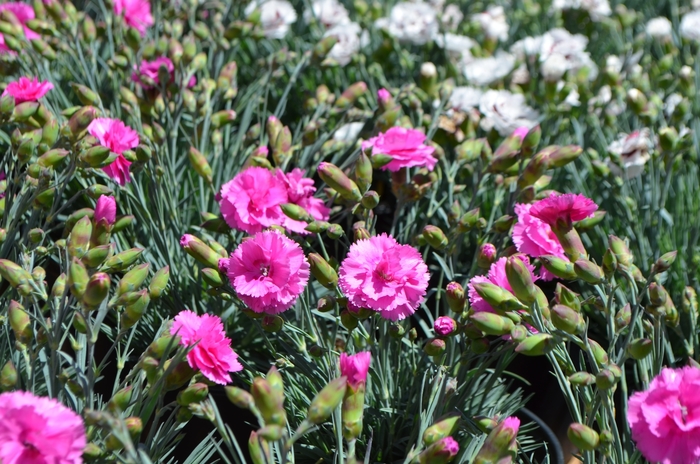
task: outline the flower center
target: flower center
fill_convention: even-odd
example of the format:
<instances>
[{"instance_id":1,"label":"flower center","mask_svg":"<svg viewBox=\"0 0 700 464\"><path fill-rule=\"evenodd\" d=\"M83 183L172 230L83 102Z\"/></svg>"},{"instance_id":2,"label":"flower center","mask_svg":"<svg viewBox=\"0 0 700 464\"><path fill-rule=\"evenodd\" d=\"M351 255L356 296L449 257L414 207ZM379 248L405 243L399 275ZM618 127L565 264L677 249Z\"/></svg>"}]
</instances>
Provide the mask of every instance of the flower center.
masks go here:
<instances>
[{"instance_id":1,"label":"flower center","mask_svg":"<svg viewBox=\"0 0 700 464\"><path fill-rule=\"evenodd\" d=\"M260 272L262 276L266 277L269 275L269 271L270 269L269 265L261 265L260 268Z\"/></svg>"},{"instance_id":2,"label":"flower center","mask_svg":"<svg viewBox=\"0 0 700 464\"><path fill-rule=\"evenodd\" d=\"M386 261L381 261L376 268L376 272L379 277L386 282L390 282L394 280L393 276Z\"/></svg>"},{"instance_id":3,"label":"flower center","mask_svg":"<svg viewBox=\"0 0 700 464\"><path fill-rule=\"evenodd\" d=\"M687 422L687 418L688 412L687 407L686 407L679 401L681 416L682 419L684 424L688 423Z\"/></svg>"}]
</instances>

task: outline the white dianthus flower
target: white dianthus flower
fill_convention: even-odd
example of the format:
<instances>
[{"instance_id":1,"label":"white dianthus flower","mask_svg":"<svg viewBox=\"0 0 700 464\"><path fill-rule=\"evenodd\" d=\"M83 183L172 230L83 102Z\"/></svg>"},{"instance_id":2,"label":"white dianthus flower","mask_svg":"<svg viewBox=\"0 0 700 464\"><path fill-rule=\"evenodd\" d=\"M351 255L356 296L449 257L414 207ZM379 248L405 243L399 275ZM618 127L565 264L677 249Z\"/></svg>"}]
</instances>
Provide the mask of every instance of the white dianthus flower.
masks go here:
<instances>
[{"instance_id":1,"label":"white dianthus flower","mask_svg":"<svg viewBox=\"0 0 700 464\"><path fill-rule=\"evenodd\" d=\"M305 11L303 16L306 23L309 23L315 17L324 27L329 29L339 24L349 23L350 21L347 9L337 0L314 0L310 8Z\"/></svg>"},{"instance_id":2,"label":"white dianthus flower","mask_svg":"<svg viewBox=\"0 0 700 464\"><path fill-rule=\"evenodd\" d=\"M697 11L692 11L684 15L681 20L679 30L681 37L692 40L700 41L700 10L695 10Z\"/></svg>"},{"instance_id":3,"label":"white dianthus flower","mask_svg":"<svg viewBox=\"0 0 700 464\"><path fill-rule=\"evenodd\" d=\"M260 21L266 37L280 39L284 37L288 32L290 27L297 19L297 14L292 5L286 0L257 0L252 2L246 7L245 13L248 18L256 9L260 9Z\"/></svg>"},{"instance_id":4,"label":"white dianthus flower","mask_svg":"<svg viewBox=\"0 0 700 464\"><path fill-rule=\"evenodd\" d=\"M394 5L388 18L379 18L375 23L376 26L384 29L391 35L396 38L401 42L422 45L434 40L438 32L438 28L437 13L431 5L423 2L410 3L406 2L401 2Z\"/></svg>"},{"instance_id":5,"label":"white dianthus flower","mask_svg":"<svg viewBox=\"0 0 700 464\"><path fill-rule=\"evenodd\" d=\"M650 137L650 130L645 128L641 130L632 132L630 135L622 134L613 142L608 147L608 152L620 158L619 165L608 159L608 164L613 172L619 176L623 176L627 179L633 178L638 176L643 172L645 163L651 158L649 152L653 149L654 145Z\"/></svg>"},{"instance_id":6,"label":"white dianthus flower","mask_svg":"<svg viewBox=\"0 0 700 464\"><path fill-rule=\"evenodd\" d=\"M660 40L665 42L671 40L672 32L672 25L668 18L664 17L657 17L648 21L646 25L646 34L655 39Z\"/></svg>"},{"instance_id":7,"label":"white dianthus flower","mask_svg":"<svg viewBox=\"0 0 700 464\"><path fill-rule=\"evenodd\" d=\"M351 62L353 56L359 52L360 48L364 46L368 43L369 39L367 32L362 30L356 22L339 24L327 30L323 37L334 36L337 40L336 44L332 47L327 56L338 62L342 67Z\"/></svg>"},{"instance_id":8,"label":"white dianthus flower","mask_svg":"<svg viewBox=\"0 0 700 464\"><path fill-rule=\"evenodd\" d=\"M508 39L509 27L506 18L505 12L503 6L493 6L488 8L486 12L473 15L472 19L480 25L486 37L490 39L504 41Z\"/></svg>"},{"instance_id":9,"label":"white dianthus flower","mask_svg":"<svg viewBox=\"0 0 700 464\"><path fill-rule=\"evenodd\" d=\"M507 76L514 68L516 60L515 56L505 52L499 51L495 56L484 58L475 59L464 64L463 68L463 72L467 80L471 84L481 86L487 86Z\"/></svg>"},{"instance_id":10,"label":"white dianthus flower","mask_svg":"<svg viewBox=\"0 0 700 464\"><path fill-rule=\"evenodd\" d=\"M538 124L539 113L525 103L525 97L521 94L514 94L505 90L489 90L482 95L479 106L479 110L483 117L480 122L481 127L487 131L494 129L502 136L506 136L510 135L519 127L523 126L531 128Z\"/></svg>"}]
</instances>

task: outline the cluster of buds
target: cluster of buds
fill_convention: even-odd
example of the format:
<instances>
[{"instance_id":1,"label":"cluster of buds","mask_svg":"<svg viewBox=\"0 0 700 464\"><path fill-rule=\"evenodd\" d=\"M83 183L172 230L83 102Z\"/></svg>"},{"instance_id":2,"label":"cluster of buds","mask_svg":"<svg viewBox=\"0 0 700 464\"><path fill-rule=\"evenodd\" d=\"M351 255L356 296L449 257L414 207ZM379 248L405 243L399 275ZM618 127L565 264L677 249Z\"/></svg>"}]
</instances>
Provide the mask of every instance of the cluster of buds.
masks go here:
<instances>
[{"instance_id":1,"label":"cluster of buds","mask_svg":"<svg viewBox=\"0 0 700 464\"><path fill-rule=\"evenodd\" d=\"M509 464L513 461L517 453L517 444L516 440L520 424L520 420L515 417L508 417L496 425L490 432L474 460L474 464L488 464L492 463Z\"/></svg>"}]
</instances>

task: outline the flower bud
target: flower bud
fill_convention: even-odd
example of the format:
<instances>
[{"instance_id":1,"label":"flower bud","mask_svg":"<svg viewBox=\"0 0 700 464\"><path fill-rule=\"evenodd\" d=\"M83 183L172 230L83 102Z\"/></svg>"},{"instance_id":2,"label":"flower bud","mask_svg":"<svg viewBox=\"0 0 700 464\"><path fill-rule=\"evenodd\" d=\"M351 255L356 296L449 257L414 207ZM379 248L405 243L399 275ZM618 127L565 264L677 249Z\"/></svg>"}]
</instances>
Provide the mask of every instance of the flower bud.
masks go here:
<instances>
[{"instance_id":1,"label":"flower bud","mask_svg":"<svg viewBox=\"0 0 700 464\"><path fill-rule=\"evenodd\" d=\"M193 168L198 175L205 179L207 183L212 184L212 170L206 158L203 154L193 147L190 147L188 153L188 157Z\"/></svg>"},{"instance_id":2,"label":"flower bud","mask_svg":"<svg viewBox=\"0 0 700 464\"><path fill-rule=\"evenodd\" d=\"M211 116L211 123L213 128L216 129L232 123L236 117L236 112L232 110L222 110L215 113Z\"/></svg>"},{"instance_id":3,"label":"flower bud","mask_svg":"<svg viewBox=\"0 0 700 464\"><path fill-rule=\"evenodd\" d=\"M307 416L307 420L313 424L319 424L327 420L342 401L347 389L347 378L343 376L332 381L321 390L312 401L309 408Z\"/></svg>"},{"instance_id":4,"label":"flower bud","mask_svg":"<svg viewBox=\"0 0 700 464\"><path fill-rule=\"evenodd\" d=\"M181 406L185 407L191 404L199 403L205 399L208 395L209 391L207 385L203 383L196 383L189 386L185 389L179 392L176 399L177 403Z\"/></svg>"},{"instance_id":5,"label":"flower bud","mask_svg":"<svg viewBox=\"0 0 700 464\"><path fill-rule=\"evenodd\" d=\"M512 293L500 287L489 282L481 282L473 284L474 289L495 311L524 311L528 309L527 306L523 305Z\"/></svg>"},{"instance_id":6,"label":"flower bud","mask_svg":"<svg viewBox=\"0 0 700 464\"><path fill-rule=\"evenodd\" d=\"M363 196L361 203L364 208L371 210L375 208L379 204L380 198L379 194L375 191L369 189Z\"/></svg>"},{"instance_id":7,"label":"flower bud","mask_svg":"<svg viewBox=\"0 0 700 464\"><path fill-rule=\"evenodd\" d=\"M652 282L649 286L649 298L652 305L657 306L664 306L669 298L670 298L667 291L662 285Z\"/></svg>"},{"instance_id":8,"label":"flower bud","mask_svg":"<svg viewBox=\"0 0 700 464\"><path fill-rule=\"evenodd\" d=\"M205 266L216 269L218 268L218 261L220 257L218 254L202 241L198 238L189 234L184 234L180 240L180 244L190 256L194 257L198 261Z\"/></svg>"},{"instance_id":9,"label":"flower bud","mask_svg":"<svg viewBox=\"0 0 700 464\"><path fill-rule=\"evenodd\" d=\"M653 269L655 273L663 272L669 269L675 261L677 255L677 251L672 251L665 254L658 258L654 265Z\"/></svg>"},{"instance_id":10,"label":"flower bud","mask_svg":"<svg viewBox=\"0 0 700 464\"><path fill-rule=\"evenodd\" d=\"M95 105L99 106L101 103L99 95L91 90L87 87L76 83L72 83L71 86L75 94L83 105Z\"/></svg>"},{"instance_id":11,"label":"flower bud","mask_svg":"<svg viewBox=\"0 0 700 464\"><path fill-rule=\"evenodd\" d=\"M448 436L439 440L420 453L414 461L420 464L444 464L453 460L459 452L459 445L452 437Z\"/></svg>"},{"instance_id":12,"label":"flower bud","mask_svg":"<svg viewBox=\"0 0 700 464\"><path fill-rule=\"evenodd\" d=\"M84 106L74 113L70 119L67 127L69 128L71 137L75 140L79 139L86 130L88 125L98 116L98 109L92 106Z\"/></svg>"},{"instance_id":13,"label":"flower bud","mask_svg":"<svg viewBox=\"0 0 700 464\"><path fill-rule=\"evenodd\" d=\"M226 386L225 390L227 398L235 405L240 408L250 410L250 408L254 406L254 400L252 395L246 391L239 388L231 386Z\"/></svg>"},{"instance_id":14,"label":"flower bud","mask_svg":"<svg viewBox=\"0 0 700 464\"><path fill-rule=\"evenodd\" d=\"M465 232L469 231L478 225L480 216L480 209L476 208L465 213L460 219L458 225L458 230L461 232Z\"/></svg>"},{"instance_id":15,"label":"flower bud","mask_svg":"<svg viewBox=\"0 0 700 464\"><path fill-rule=\"evenodd\" d=\"M106 261L102 269L106 272L118 272L127 268L135 262L145 249L139 248L133 248L119 253L113 256Z\"/></svg>"},{"instance_id":16,"label":"flower bud","mask_svg":"<svg viewBox=\"0 0 700 464\"><path fill-rule=\"evenodd\" d=\"M493 228L496 232L501 233L507 233L510 229L515 221L515 217L508 215L504 215L495 220L493 224Z\"/></svg>"},{"instance_id":17,"label":"flower bud","mask_svg":"<svg viewBox=\"0 0 700 464\"><path fill-rule=\"evenodd\" d=\"M367 91L367 84L361 81L353 84L348 87L335 102L335 107L342 110L348 108L353 105L354 102Z\"/></svg>"},{"instance_id":18,"label":"flower bud","mask_svg":"<svg viewBox=\"0 0 700 464\"><path fill-rule=\"evenodd\" d=\"M318 168L318 172L322 180L328 185L338 192L339 195L344 198L351 201L358 202L363 198L358 187L355 183L345 175L345 173L336 166L330 163L322 162Z\"/></svg>"},{"instance_id":19,"label":"flower bud","mask_svg":"<svg viewBox=\"0 0 700 464\"><path fill-rule=\"evenodd\" d=\"M616 313L615 318L615 329L617 333L629 325L631 321L631 307L629 303L628 303Z\"/></svg>"},{"instance_id":20,"label":"flower bud","mask_svg":"<svg viewBox=\"0 0 700 464\"><path fill-rule=\"evenodd\" d=\"M578 259L574 264L574 269L577 276L586 282L592 284L598 284L604 281L604 273L602 269L594 263L585 259Z\"/></svg>"},{"instance_id":21,"label":"flower bud","mask_svg":"<svg viewBox=\"0 0 700 464\"><path fill-rule=\"evenodd\" d=\"M17 371L14 365L10 359L5 364L0 371L0 391L6 392L14 389L17 385L18 380Z\"/></svg>"},{"instance_id":22,"label":"flower bud","mask_svg":"<svg viewBox=\"0 0 700 464\"><path fill-rule=\"evenodd\" d=\"M592 385L596 380L595 376L587 372L576 372L568 377L568 379L572 385L579 386L583 386Z\"/></svg>"},{"instance_id":23,"label":"flower bud","mask_svg":"<svg viewBox=\"0 0 700 464\"><path fill-rule=\"evenodd\" d=\"M519 428L520 422L516 417L508 417L492 429L474 460L472 464L487 464L501 462L500 460L510 454L510 450L515 444Z\"/></svg>"},{"instance_id":24,"label":"flower bud","mask_svg":"<svg viewBox=\"0 0 700 464\"><path fill-rule=\"evenodd\" d=\"M252 430L248 443L248 448L252 463L253 464L266 464L272 462L269 453L269 447L263 437L258 435L259 434Z\"/></svg>"},{"instance_id":25,"label":"flower bud","mask_svg":"<svg viewBox=\"0 0 700 464\"><path fill-rule=\"evenodd\" d=\"M433 338L426 343L424 347L424 352L430 356L439 356L444 353L446 348L446 344L444 340L437 338Z\"/></svg>"},{"instance_id":26,"label":"flower bud","mask_svg":"<svg viewBox=\"0 0 700 464\"><path fill-rule=\"evenodd\" d=\"M123 314L122 315L122 326L127 329L131 327L142 317L150 302L150 298L147 290L145 289L138 292L133 292L137 297L134 301L126 306Z\"/></svg>"},{"instance_id":27,"label":"flower bud","mask_svg":"<svg viewBox=\"0 0 700 464\"><path fill-rule=\"evenodd\" d=\"M464 311L466 303L466 296L463 287L459 283L455 282L450 282L446 288L446 298L448 305L453 312L460 314Z\"/></svg>"},{"instance_id":28,"label":"flower bud","mask_svg":"<svg viewBox=\"0 0 700 464\"><path fill-rule=\"evenodd\" d=\"M79 159L87 165L94 168L98 168L106 166L112 163L119 156L115 153L111 152L109 148L99 145L100 146L95 146L83 151L79 155Z\"/></svg>"},{"instance_id":29,"label":"flower bud","mask_svg":"<svg viewBox=\"0 0 700 464\"><path fill-rule=\"evenodd\" d=\"M507 258L505 267L507 279L511 287L513 292L518 299L529 305L535 302L536 298L536 289L531 272L520 257L516 256L511 256Z\"/></svg>"},{"instance_id":30,"label":"flower bud","mask_svg":"<svg viewBox=\"0 0 700 464\"><path fill-rule=\"evenodd\" d=\"M589 338L588 342L592 352L595 360L599 366L603 366L608 364L609 360L608 355L601 345L595 341Z\"/></svg>"},{"instance_id":31,"label":"flower bud","mask_svg":"<svg viewBox=\"0 0 700 464\"><path fill-rule=\"evenodd\" d=\"M639 338L630 342L627 348L627 351L630 356L631 357L636 360L640 360L646 357L650 354L653 349L653 344L652 340L645 338Z\"/></svg>"},{"instance_id":32,"label":"flower bud","mask_svg":"<svg viewBox=\"0 0 700 464\"><path fill-rule=\"evenodd\" d=\"M8 306L8 311L7 318L8 316L10 326L16 339L23 344L28 344L33 339L33 335L30 317L21 304L14 300L11 300Z\"/></svg>"},{"instance_id":33,"label":"flower bud","mask_svg":"<svg viewBox=\"0 0 700 464\"><path fill-rule=\"evenodd\" d=\"M518 188L522 190L527 187L535 184L542 176L549 167L549 159L547 154L540 152L533 156L524 169L518 181Z\"/></svg>"},{"instance_id":34,"label":"flower bud","mask_svg":"<svg viewBox=\"0 0 700 464\"><path fill-rule=\"evenodd\" d=\"M556 342L552 335L541 333L528 336L526 339L518 344L515 349L515 352L529 356L538 356L543 355L550 351L554 346Z\"/></svg>"},{"instance_id":35,"label":"flower bud","mask_svg":"<svg viewBox=\"0 0 700 464\"><path fill-rule=\"evenodd\" d=\"M82 258L89 249L90 239L92 232L92 223L87 215L78 220L77 223L73 227L67 242L67 247L70 257Z\"/></svg>"},{"instance_id":36,"label":"flower bud","mask_svg":"<svg viewBox=\"0 0 700 464\"><path fill-rule=\"evenodd\" d=\"M453 434L458 428L460 420L460 414L456 412L451 412L437 419L435 423L426 429L422 437L423 443L425 446L429 446Z\"/></svg>"},{"instance_id":37,"label":"flower bud","mask_svg":"<svg viewBox=\"0 0 700 464\"><path fill-rule=\"evenodd\" d=\"M539 259L547 271L559 278L566 280L576 280L577 276L573 263L564 258L560 258L553 255L544 255L539 257Z\"/></svg>"},{"instance_id":38,"label":"flower bud","mask_svg":"<svg viewBox=\"0 0 700 464\"><path fill-rule=\"evenodd\" d=\"M370 187L371 187L373 174L372 162L365 152L361 150L355 163L354 178L361 192L367 192Z\"/></svg>"},{"instance_id":39,"label":"flower bud","mask_svg":"<svg viewBox=\"0 0 700 464\"><path fill-rule=\"evenodd\" d=\"M84 306L89 309L95 309L100 306L107 296L108 295L111 282L109 275L99 272L91 276L87 284L86 289L81 299Z\"/></svg>"},{"instance_id":40,"label":"flower bud","mask_svg":"<svg viewBox=\"0 0 700 464\"><path fill-rule=\"evenodd\" d=\"M443 231L438 227L430 225L426 225L423 230L422 234L428 244L432 247L438 250L445 248L448 244L448 240Z\"/></svg>"},{"instance_id":41,"label":"flower bud","mask_svg":"<svg viewBox=\"0 0 700 464\"><path fill-rule=\"evenodd\" d=\"M54 167L60 164L66 157L69 153L69 151L62 149L54 149L48 151L38 158L37 162L40 166L45 167Z\"/></svg>"},{"instance_id":42,"label":"flower bud","mask_svg":"<svg viewBox=\"0 0 700 464\"><path fill-rule=\"evenodd\" d=\"M172 391L178 389L191 380L195 373L195 371L189 366L187 362L179 362L172 370L170 367L172 360L166 360L163 367L163 372L167 372L170 371L165 380L166 391Z\"/></svg>"},{"instance_id":43,"label":"flower bud","mask_svg":"<svg viewBox=\"0 0 700 464\"><path fill-rule=\"evenodd\" d=\"M318 281L325 287L331 289L336 288L338 281L338 276L335 270L322 256L316 253L309 253L308 258L307 256L310 266L311 272Z\"/></svg>"},{"instance_id":44,"label":"flower bud","mask_svg":"<svg viewBox=\"0 0 700 464\"><path fill-rule=\"evenodd\" d=\"M581 315L573 309L563 305L560 304L552 306L551 310L551 319L554 326L559 329L570 334L574 334L580 331L580 330L584 325L584 321Z\"/></svg>"},{"instance_id":45,"label":"flower bud","mask_svg":"<svg viewBox=\"0 0 700 464\"><path fill-rule=\"evenodd\" d=\"M86 269L82 262L74 257L69 268L68 278L68 282L71 292L75 298L80 300L85 292L88 283L89 277Z\"/></svg>"},{"instance_id":46,"label":"flower bud","mask_svg":"<svg viewBox=\"0 0 700 464\"><path fill-rule=\"evenodd\" d=\"M579 423L573 423L568 427L567 435L572 444L581 451L590 451L594 450L598 447L600 442L598 433L589 427Z\"/></svg>"},{"instance_id":47,"label":"flower bud","mask_svg":"<svg viewBox=\"0 0 700 464\"><path fill-rule=\"evenodd\" d=\"M581 147L576 145L567 145L569 146L558 147L552 152L548 152L548 163L551 168L560 168L577 159L583 151Z\"/></svg>"},{"instance_id":48,"label":"flower bud","mask_svg":"<svg viewBox=\"0 0 700 464\"><path fill-rule=\"evenodd\" d=\"M483 311L475 313L470 316L470 320L476 328L488 335L505 335L510 333L514 326L513 322L509 318L488 312Z\"/></svg>"},{"instance_id":49,"label":"flower bud","mask_svg":"<svg viewBox=\"0 0 700 464\"><path fill-rule=\"evenodd\" d=\"M624 268L625 268L631 265L633 261L633 256L624 240L610 234L608 238L609 248L611 249L615 256L619 265Z\"/></svg>"},{"instance_id":50,"label":"flower bud","mask_svg":"<svg viewBox=\"0 0 700 464\"><path fill-rule=\"evenodd\" d=\"M157 299L161 296L167 285L169 278L169 266L165 266L157 271L151 280L149 287L149 296L153 299Z\"/></svg>"},{"instance_id":51,"label":"flower bud","mask_svg":"<svg viewBox=\"0 0 700 464\"><path fill-rule=\"evenodd\" d=\"M224 282L218 269L206 268L202 268L201 273L202 279L210 286L214 288L218 288L224 285Z\"/></svg>"},{"instance_id":52,"label":"flower bud","mask_svg":"<svg viewBox=\"0 0 700 464\"><path fill-rule=\"evenodd\" d=\"M0 277L9 283L13 288L17 288L22 285L26 285L32 278L30 273L13 262L5 259L0 259Z\"/></svg>"},{"instance_id":53,"label":"flower bud","mask_svg":"<svg viewBox=\"0 0 700 464\"><path fill-rule=\"evenodd\" d=\"M627 95L627 101L630 106L635 114L639 115L647 111L648 107L648 101L645 95L638 89L633 88L628 90Z\"/></svg>"},{"instance_id":54,"label":"flower bud","mask_svg":"<svg viewBox=\"0 0 700 464\"><path fill-rule=\"evenodd\" d=\"M602 269L603 269L605 276L610 277L617 269L617 259L614 254L609 247L604 254L603 257Z\"/></svg>"},{"instance_id":55,"label":"flower bud","mask_svg":"<svg viewBox=\"0 0 700 464\"><path fill-rule=\"evenodd\" d=\"M256 406L260 412L266 424L284 426L286 423L286 415L284 411L283 404L284 397L275 392L267 379L260 377L256 377L251 386L251 393L254 399Z\"/></svg>"},{"instance_id":56,"label":"flower bud","mask_svg":"<svg viewBox=\"0 0 700 464\"><path fill-rule=\"evenodd\" d=\"M127 409L131 402L133 391L133 386L128 386L116 392L110 400L107 405L108 410L113 413L117 413L123 411Z\"/></svg>"},{"instance_id":57,"label":"flower bud","mask_svg":"<svg viewBox=\"0 0 700 464\"><path fill-rule=\"evenodd\" d=\"M117 295L135 291L141 286L147 277L150 266L148 263L144 263L133 268L124 275L120 281L118 286Z\"/></svg>"},{"instance_id":58,"label":"flower bud","mask_svg":"<svg viewBox=\"0 0 700 464\"><path fill-rule=\"evenodd\" d=\"M434 330L437 336L442 337L446 337L452 335L456 332L457 328L457 324L455 320L447 316L443 316L436 319L434 323Z\"/></svg>"}]
</instances>

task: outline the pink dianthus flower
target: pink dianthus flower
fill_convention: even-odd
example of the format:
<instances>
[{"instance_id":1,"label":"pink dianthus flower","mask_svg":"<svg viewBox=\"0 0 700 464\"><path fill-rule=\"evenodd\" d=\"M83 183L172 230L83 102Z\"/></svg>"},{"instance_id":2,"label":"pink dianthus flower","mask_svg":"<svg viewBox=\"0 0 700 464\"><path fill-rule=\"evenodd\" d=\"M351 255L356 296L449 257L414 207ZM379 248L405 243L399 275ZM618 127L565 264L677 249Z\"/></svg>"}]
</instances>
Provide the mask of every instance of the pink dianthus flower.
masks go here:
<instances>
[{"instance_id":1,"label":"pink dianthus flower","mask_svg":"<svg viewBox=\"0 0 700 464\"><path fill-rule=\"evenodd\" d=\"M159 74L159 70L161 66L165 67L170 77L169 82L171 82L174 78L175 67L172 61L167 57L159 57L151 61L142 60L138 68L135 67L135 71L132 75L132 81L139 83L143 88L148 89L154 88L151 81L156 84L156 85L160 84ZM186 87L193 87L196 83L196 78L193 76L188 83ZM147 78L151 80L146 82L143 78Z\"/></svg>"},{"instance_id":2,"label":"pink dianthus flower","mask_svg":"<svg viewBox=\"0 0 700 464\"><path fill-rule=\"evenodd\" d=\"M228 268L228 276L239 298L251 309L258 313L276 314L285 311L293 305L307 284L310 272L310 266L300 246L295 242L277 231L265 231L256 234L251 238L242 242L230 257Z\"/></svg>"},{"instance_id":3,"label":"pink dianthus flower","mask_svg":"<svg viewBox=\"0 0 700 464\"><path fill-rule=\"evenodd\" d=\"M121 120L106 118L96 118L88 125L87 130L92 136L96 137L101 145L108 148L113 152L119 155L116 160L109 165L103 168L103 171L120 185L123 186L130 181L129 168L131 164L122 154L125 151L133 148L137 146L139 142L139 137L136 131L127 126Z\"/></svg>"},{"instance_id":4,"label":"pink dianthus flower","mask_svg":"<svg viewBox=\"0 0 700 464\"><path fill-rule=\"evenodd\" d=\"M531 206L530 210L530 214L552 227L560 220L569 225L573 222L582 220L591 216L599 207L590 199L580 194L566 193L568 194L553 194L548 197L538 201Z\"/></svg>"},{"instance_id":5,"label":"pink dianthus flower","mask_svg":"<svg viewBox=\"0 0 700 464\"><path fill-rule=\"evenodd\" d=\"M231 382L230 372L237 372L243 369L236 354L231 347L231 340L226 337L222 320L217 316L206 314L199 316L192 311L184 310L175 317L170 334L180 336L180 345L192 347L187 356L189 366L193 369L199 369L206 378L213 382L223 385Z\"/></svg>"},{"instance_id":6,"label":"pink dianthus flower","mask_svg":"<svg viewBox=\"0 0 700 464\"><path fill-rule=\"evenodd\" d=\"M114 10L115 14L124 16L127 25L136 29L143 36L145 35L146 29L154 24L154 19L151 13L151 5L149 0L114 0Z\"/></svg>"},{"instance_id":7,"label":"pink dianthus flower","mask_svg":"<svg viewBox=\"0 0 700 464\"><path fill-rule=\"evenodd\" d=\"M339 362L341 375L347 378L348 385L355 389L362 383L365 383L371 361L371 352L361 352L354 355L348 355L345 353L341 353Z\"/></svg>"},{"instance_id":8,"label":"pink dianthus flower","mask_svg":"<svg viewBox=\"0 0 700 464\"><path fill-rule=\"evenodd\" d=\"M360 240L351 245L347 256L340 266L339 277L339 285L351 305L360 308L366 308L379 312L382 317L392 320L399 320L411 315L424 300L429 280L429 271L419 252L411 246L399 244L393 237L384 234L367 239Z\"/></svg>"},{"instance_id":9,"label":"pink dianthus flower","mask_svg":"<svg viewBox=\"0 0 700 464\"><path fill-rule=\"evenodd\" d=\"M437 335L441 337L445 337L451 335L456 331L457 327L456 321L450 317L446 316L442 316L437 318L434 322L434 330ZM448 289L449 291L449 284Z\"/></svg>"},{"instance_id":10,"label":"pink dianthus flower","mask_svg":"<svg viewBox=\"0 0 700 464\"><path fill-rule=\"evenodd\" d=\"M237 174L233 179L222 186L221 193L220 207L224 218L230 227L252 234L259 232L272 225L283 225L286 217L282 212L280 205L288 201L287 189L284 183L267 169L260 167L251 167Z\"/></svg>"},{"instance_id":11,"label":"pink dianthus flower","mask_svg":"<svg viewBox=\"0 0 700 464\"><path fill-rule=\"evenodd\" d=\"M384 170L397 171L402 168L418 166L433 170L437 160L433 155L435 148L424 144L426 137L423 133L415 129L409 129L401 127L392 127L387 131L362 143L362 150L372 147L372 155L384 154L392 157L392 161L385 165L382 169Z\"/></svg>"},{"instance_id":12,"label":"pink dianthus flower","mask_svg":"<svg viewBox=\"0 0 700 464\"><path fill-rule=\"evenodd\" d=\"M18 2L8 2L0 5L0 12L5 11L11 11L17 19L23 25L24 34L27 40L31 40L40 38L40 35L26 26L26 23L31 20L35 19L35 13L33 8L29 4ZM0 53L7 53L12 55L16 55L15 51L9 49L5 44L4 36L0 32Z\"/></svg>"},{"instance_id":13,"label":"pink dianthus flower","mask_svg":"<svg viewBox=\"0 0 700 464\"><path fill-rule=\"evenodd\" d=\"M114 197L110 196L101 195L99 199L97 200L96 205L94 212L94 220L96 224L102 221L109 225L113 225L116 219L116 208L117 206Z\"/></svg>"},{"instance_id":14,"label":"pink dianthus flower","mask_svg":"<svg viewBox=\"0 0 700 464\"><path fill-rule=\"evenodd\" d=\"M506 267L507 257L503 257L492 264L487 275L481 275L473 277L469 282L468 287L468 294L470 303L475 312L479 312L484 311L494 313L494 309L479 295L474 287L475 283L491 283L513 293L512 288L509 283L506 274ZM538 279L534 274L534 266L531 265L527 256L518 254L517 257L523 261L532 275L533 282Z\"/></svg>"},{"instance_id":15,"label":"pink dianthus flower","mask_svg":"<svg viewBox=\"0 0 700 464\"><path fill-rule=\"evenodd\" d=\"M647 390L635 393L629 398L627 418L633 438L642 454L649 461L664 464L695 464L700 461L700 369L688 366L680 369L663 368L659 375L652 380Z\"/></svg>"},{"instance_id":16,"label":"pink dianthus flower","mask_svg":"<svg viewBox=\"0 0 700 464\"><path fill-rule=\"evenodd\" d=\"M36 101L43 96L54 87L52 83L47 81L40 81L36 78L20 77L19 80L9 83L3 92L1 96L11 95L14 99L16 105L30 101Z\"/></svg>"},{"instance_id":17,"label":"pink dianthus flower","mask_svg":"<svg viewBox=\"0 0 700 464\"><path fill-rule=\"evenodd\" d=\"M545 255L552 255L564 259L568 259L557 237L548 224L536 217L532 215L530 211L533 205L527 204L515 204L515 210L518 220L513 229L512 239L518 251L536 258ZM555 276L543 268L539 271L543 280L552 280Z\"/></svg>"},{"instance_id":18,"label":"pink dianthus flower","mask_svg":"<svg viewBox=\"0 0 700 464\"><path fill-rule=\"evenodd\" d=\"M0 394L0 461L4 464L82 464L83 451L87 443L83 421L79 415L56 400L45 397L39 397L23 390Z\"/></svg>"},{"instance_id":19,"label":"pink dianthus flower","mask_svg":"<svg viewBox=\"0 0 700 464\"><path fill-rule=\"evenodd\" d=\"M295 204L301 207L308 212L311 217L318 221L327 221L330 214L330 209L324 205L323 200L314 197L313 195L316 190L312 179L304 177L304 173L300 168L296 168L290 172L285 174L282 170L278 169L275 176L285 185L287 192L287 202ZM285 216L283 225L287 230L301 234L310 234L305 230L307 223L302 221L297 221Z\"/></svg>"}]
</instances>

